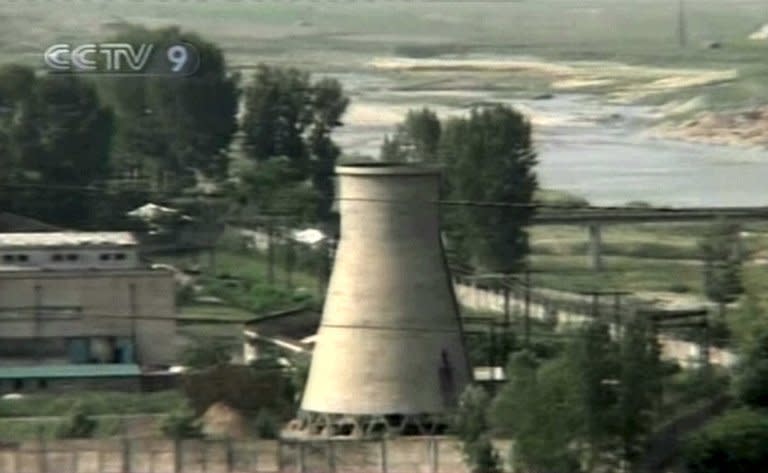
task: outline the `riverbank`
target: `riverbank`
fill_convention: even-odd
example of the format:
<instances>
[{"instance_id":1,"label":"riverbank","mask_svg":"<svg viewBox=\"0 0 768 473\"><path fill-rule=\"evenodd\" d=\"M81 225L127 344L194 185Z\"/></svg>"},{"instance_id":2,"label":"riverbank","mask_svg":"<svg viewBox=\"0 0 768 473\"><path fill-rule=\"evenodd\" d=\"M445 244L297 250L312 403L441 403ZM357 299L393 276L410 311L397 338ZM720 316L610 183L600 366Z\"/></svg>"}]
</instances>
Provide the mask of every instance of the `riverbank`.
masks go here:
<instances>
[{"instance_id":1,"label":"riverbank","mask_svg":"<svg viewBox=\"0 0 768 473\"><path fill-rule=\"evenodd\" d=\"M694 118L675 124L665 124L655 129L656 133L663 137L697 143L742 147L768 148L768 105L749 109L721 112L706 112L700 113Z\"/></svg>"}]
</instances>

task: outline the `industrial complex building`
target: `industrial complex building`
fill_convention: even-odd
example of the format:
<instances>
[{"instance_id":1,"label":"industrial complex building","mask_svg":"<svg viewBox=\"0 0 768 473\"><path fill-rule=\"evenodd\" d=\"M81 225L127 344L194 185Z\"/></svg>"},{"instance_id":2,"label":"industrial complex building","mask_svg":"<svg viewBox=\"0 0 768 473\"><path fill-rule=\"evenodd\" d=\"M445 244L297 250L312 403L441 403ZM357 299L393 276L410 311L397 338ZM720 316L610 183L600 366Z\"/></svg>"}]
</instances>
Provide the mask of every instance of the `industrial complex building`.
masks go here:
<instances>
[{"instance_id":1,"label":"industrial complex building","mask_svg":"<svg viewBox=\"0 0 768 473\"><path fill-rule=\"evenodd\" d=\"M0 233L0 392L23 391L32 388L47 388L67 378L88 376L117 379L138 375L138 366L147 368L164 367L174 363L175 311L175 291L173 275L168 271L149 268L140 262L138 244L129 232L43 232L39 233ZM33 371L41 376L36 381L30 378Z\"/></svg>"}]
</instances>

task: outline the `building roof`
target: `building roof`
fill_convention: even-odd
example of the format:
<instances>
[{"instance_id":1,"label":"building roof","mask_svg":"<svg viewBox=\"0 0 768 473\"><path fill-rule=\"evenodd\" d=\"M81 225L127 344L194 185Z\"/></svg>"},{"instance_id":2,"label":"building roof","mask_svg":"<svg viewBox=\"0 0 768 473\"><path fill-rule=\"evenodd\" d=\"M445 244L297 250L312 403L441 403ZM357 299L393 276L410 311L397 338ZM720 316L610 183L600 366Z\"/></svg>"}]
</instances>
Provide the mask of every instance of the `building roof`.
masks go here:
<instances>
[{"instance_id":1,"label":"building roof","mask_svg":"<svg viewBox=\"0 0 768 473\"><path fill-rule=\"evenodd\" d=\"M56 365L14 366L8 366L0 367L0 379L25 379L34 378L38 379L43 378L47 379L58 378L83 378L106 377L128 377L141 375L141 371L137 364L58 364Z\"/></svg>"},{"instance_id":2,"label":"building roof","mask_svg":"<svg viewBox=\"0 0 768 473\"><path fill-rule=\"evenodd\" d=\"M321 313L311 308L303 306L271 313L258 318L249 320L245 322L246 329L259 334L260 336L273 337L280 337L287 341L290 340L300 343L299 340L316 333L320 324L321 317Z\"/></svg>"},{"instance_id":3,"label":"building roof","mask_svg":"<svg viewBox=\"0 0 768 473\"><path fill-rule=\"evenodd\" d=\"M16 248L20 247L33 248L47 247L102 246L137 246L137 239L129 232L31 232L29 233L0 233L0 248Z\"/></svg>"},{"instance_id":4,"label":"building roof","mask_svg":"<svg viewBox=\"0 0 768 473\"><path fill-rule=\"evenodd\" d=\"M0 212L0 232L42 232L59 231L63 230L62 228L37 220L27 217L7 212Z\"/></svg>"},{"instance_id":5,"label":"building roof","mask_svg":"<svg viewBox=\"0 0 768 473\"><path fill-rule=\"evenodd\" d=\"M490 381L501 382L506 381L506 374L503 366L475 366L473 369L474 379L478 382L486 382Z\"/></svg>"}]
</instances>

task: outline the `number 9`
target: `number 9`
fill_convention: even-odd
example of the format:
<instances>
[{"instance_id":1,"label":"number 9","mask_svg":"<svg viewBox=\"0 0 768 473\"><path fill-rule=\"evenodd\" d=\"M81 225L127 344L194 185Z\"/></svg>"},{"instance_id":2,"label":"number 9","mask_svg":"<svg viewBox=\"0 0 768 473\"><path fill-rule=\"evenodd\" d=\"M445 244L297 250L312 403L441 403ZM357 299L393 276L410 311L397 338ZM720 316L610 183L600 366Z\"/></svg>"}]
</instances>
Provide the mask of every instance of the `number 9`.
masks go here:
<instances>
[{"instance_id":1,"label":"number 9","mask_svg":"<svg viewBox=\"0 0 768 473\"><path fill-rule=\"evenodd\" d=\"M180 72L187 63L189 58L189 54L186 47L182 45L175 45L168 48L167 53L167 58L173 65L171 68L172 72Z\"/></svg>"}]
</instances>

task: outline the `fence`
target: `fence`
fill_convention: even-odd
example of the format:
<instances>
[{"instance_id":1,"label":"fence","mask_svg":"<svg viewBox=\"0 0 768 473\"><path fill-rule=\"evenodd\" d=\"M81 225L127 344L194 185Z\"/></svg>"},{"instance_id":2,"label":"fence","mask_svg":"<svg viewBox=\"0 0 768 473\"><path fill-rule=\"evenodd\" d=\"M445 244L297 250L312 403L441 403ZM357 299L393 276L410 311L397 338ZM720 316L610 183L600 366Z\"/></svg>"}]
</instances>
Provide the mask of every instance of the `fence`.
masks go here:
<instances>
[{"instance_id":1,"label":"fence","mask_svg":"<svg viewBox=\"0 0 768 473\"><path fill-rule=\"evenodd\" d=\"M0 473L279 473L468 473L463 461L460 441L447 437L407 437L383 440L360 440L338 439L303 441L275 440L189 440L177 441L157 438L66 440L28 442L16 444L0 444ZM496 446L504 458L509 450L509 442L499 441Z\"/></svg>"}]
</instances>

